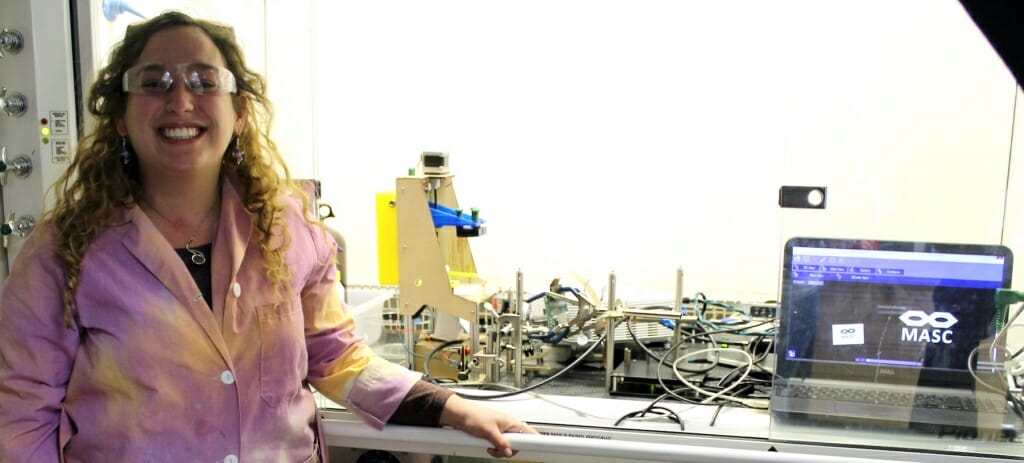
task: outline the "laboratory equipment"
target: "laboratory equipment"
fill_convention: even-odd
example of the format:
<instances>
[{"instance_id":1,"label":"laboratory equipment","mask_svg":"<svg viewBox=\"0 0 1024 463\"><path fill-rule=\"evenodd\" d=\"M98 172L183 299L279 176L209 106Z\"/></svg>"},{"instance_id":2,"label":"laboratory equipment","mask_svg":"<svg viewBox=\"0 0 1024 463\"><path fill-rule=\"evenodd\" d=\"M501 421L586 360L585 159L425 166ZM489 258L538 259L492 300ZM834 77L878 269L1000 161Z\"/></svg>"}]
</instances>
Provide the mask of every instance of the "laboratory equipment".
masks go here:
<instances>
[{"instance_id":1,"label":"laboratory equipment","mask_svg":"<svg viewBox=\"0 0 1024 463\"><path fill-rule=\"evenodd\" d=\"M4 284L10 266L21 249L24 239L33 228L47 207L46 191L65 170L71 159L78 136L78 119L76 102L71 2L52 0L8 1L0 3L0 120L0 131L3 135L0 150L0 217L4 218L0 230L4 243L0 251L0 290Z\"/></svg>"}]
</instances>

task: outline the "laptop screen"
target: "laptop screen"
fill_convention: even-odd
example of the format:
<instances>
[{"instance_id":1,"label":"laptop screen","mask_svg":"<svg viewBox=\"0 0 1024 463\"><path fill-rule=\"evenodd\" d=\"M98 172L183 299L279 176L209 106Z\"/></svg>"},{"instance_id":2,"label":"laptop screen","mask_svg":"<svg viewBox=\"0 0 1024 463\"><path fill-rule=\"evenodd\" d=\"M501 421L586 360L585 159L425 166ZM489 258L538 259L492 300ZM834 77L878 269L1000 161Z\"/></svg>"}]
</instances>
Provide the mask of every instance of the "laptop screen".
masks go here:
<instances>
[{"instance_id":1,"label":"laptop screen","mask_svg":"<svg viewBox=\"0 0 1024 463\"><path fill-rule=\"evenodd\" d=\"M1005 317L994 303L995 288L1009 288L1013 254L1003 246L885 241L795 238L788 242L785 248L776 372L784 378L823 378L884 383L947 386L953 383L971 384L968 363L976 364L978 355L974 352L981 342L992 339Z\"/></svg>"}]
</instances>

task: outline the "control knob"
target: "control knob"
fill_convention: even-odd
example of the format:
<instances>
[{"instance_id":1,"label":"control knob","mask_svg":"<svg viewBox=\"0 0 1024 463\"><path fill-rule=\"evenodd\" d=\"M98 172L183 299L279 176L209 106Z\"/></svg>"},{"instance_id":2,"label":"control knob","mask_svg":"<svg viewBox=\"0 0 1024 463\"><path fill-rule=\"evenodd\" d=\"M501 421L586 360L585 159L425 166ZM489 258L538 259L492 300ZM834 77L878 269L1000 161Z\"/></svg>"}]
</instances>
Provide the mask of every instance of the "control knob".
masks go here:
<instances>
[{"instance_id":1,"label":"control knob","mask_svg":"<svg viewBox=\"0 0 1024 463\"><path fill-rule=\"evenodd\" d=\"M6 181L7 173L10 172L20 177L27 177L30 173L32 169L32 165L31 161L27 156L21 155L8 162L6 146L0 148L0 186L6 185Z\"/></svg>"},{"instance_id":2,"label":"control knob","mask_svg":"<svg viewBox=\"0 0 1024 463\"><path fill-rule=\"evenodd\" d=\"M24 40L22 34L15 30L10 30L5 27L1 33L0 31L0 58L5 58L7 53L17 54L23 48Z\"/></svg>"},{"instance_id":3,"label":"control knob","mask_svg":"<svg viewBox=\"0 0 1024 463\"><path fill-rule=\"evenodd\" d=\"M8 247L10 235L15 234L21 237L25 237L35 225L35 219L30 216L24 216L15 220L15 214L12 212L5 223L0 224L0 233L3 237L3 247Z\"/></svg>"},{"instance_id":4,"label":"control knob","mask_svg":"<svg viewBox=\"0 0 1024 463\"><path fill-rule=\"evenodd\" d=\"M26 112L27 106L27 101L24 95L20 93L13 93L11 97L7 97L7 88L3 86L0 90L0 109L9 116L20 116Z\"/></svg>"}]
</instances>

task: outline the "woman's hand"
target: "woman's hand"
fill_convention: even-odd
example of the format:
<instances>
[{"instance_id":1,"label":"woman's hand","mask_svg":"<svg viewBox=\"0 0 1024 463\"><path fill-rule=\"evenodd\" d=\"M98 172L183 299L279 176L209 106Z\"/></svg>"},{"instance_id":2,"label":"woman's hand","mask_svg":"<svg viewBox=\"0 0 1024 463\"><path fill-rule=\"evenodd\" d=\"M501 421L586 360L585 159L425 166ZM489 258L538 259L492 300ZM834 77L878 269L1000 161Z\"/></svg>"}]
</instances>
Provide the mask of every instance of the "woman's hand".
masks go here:
<instances>
[{"instance_id":1,"label":"woman's hand","mask_svg":"<svg viewBox=\"0 0 1024 463\"><path fill-rule=\"evenodd\" d=\"M440 418L440 424L460 430L470 435L488 440L493 447L486 450L493 458L506 458L514 456L517 452L511 448L510 444L502 433L520 433L539 434L536 430L510 415L500 411L478 405L457 395L452 395L446 402Z\"/></svg>"}]
</instances>

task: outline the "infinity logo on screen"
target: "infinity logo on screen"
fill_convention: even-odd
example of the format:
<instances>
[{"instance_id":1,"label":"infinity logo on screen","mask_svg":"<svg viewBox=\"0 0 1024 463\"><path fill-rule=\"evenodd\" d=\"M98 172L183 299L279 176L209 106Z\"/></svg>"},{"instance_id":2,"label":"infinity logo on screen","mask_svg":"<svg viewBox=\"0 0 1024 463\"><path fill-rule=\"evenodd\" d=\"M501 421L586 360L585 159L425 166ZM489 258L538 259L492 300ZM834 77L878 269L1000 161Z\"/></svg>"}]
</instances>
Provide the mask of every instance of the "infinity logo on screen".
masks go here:
<instances>
[{"instance_id":1,"label":"infinity logo on screen","mask_svg":"<svg viewBox=\"0 0 1024 463\"><path fill-rule=\"evenodd\" d=\"M901 340L905 341L938 344L951 344L953 340L953 332L949 329L959 321L951 314L946 312L935 312L930 314L917 310L909 310L898 316L905 325L901 331ZM924 327L928 324L932 329Z\"/></svg>"},{"instance_id":2,"label":"infinity logo on screen","mask_svg":"<svg viewBox=\"0 0 1024 463\"><path fill-rule=\"evenodd\" d=\"M945 312L935 312L930 314L917 310L910 310L900 315L899 318L905 325L912 327L921 327L927 324L933 328L942 329L946 329L951 327L959 321L952 314Z\"/></svg>"},{"instance_id":3,"label":"infinity logo on screen","mask_svg":"<svg viewBox=\"0 0 1024 463\"><path fill-rule=\"evenodd\" d=\"M855 345L863 345L865 332L863 323L850 323L848 324L838 324L832 325L832 342L834 346Z\"/></svg>"}]
</instances>

